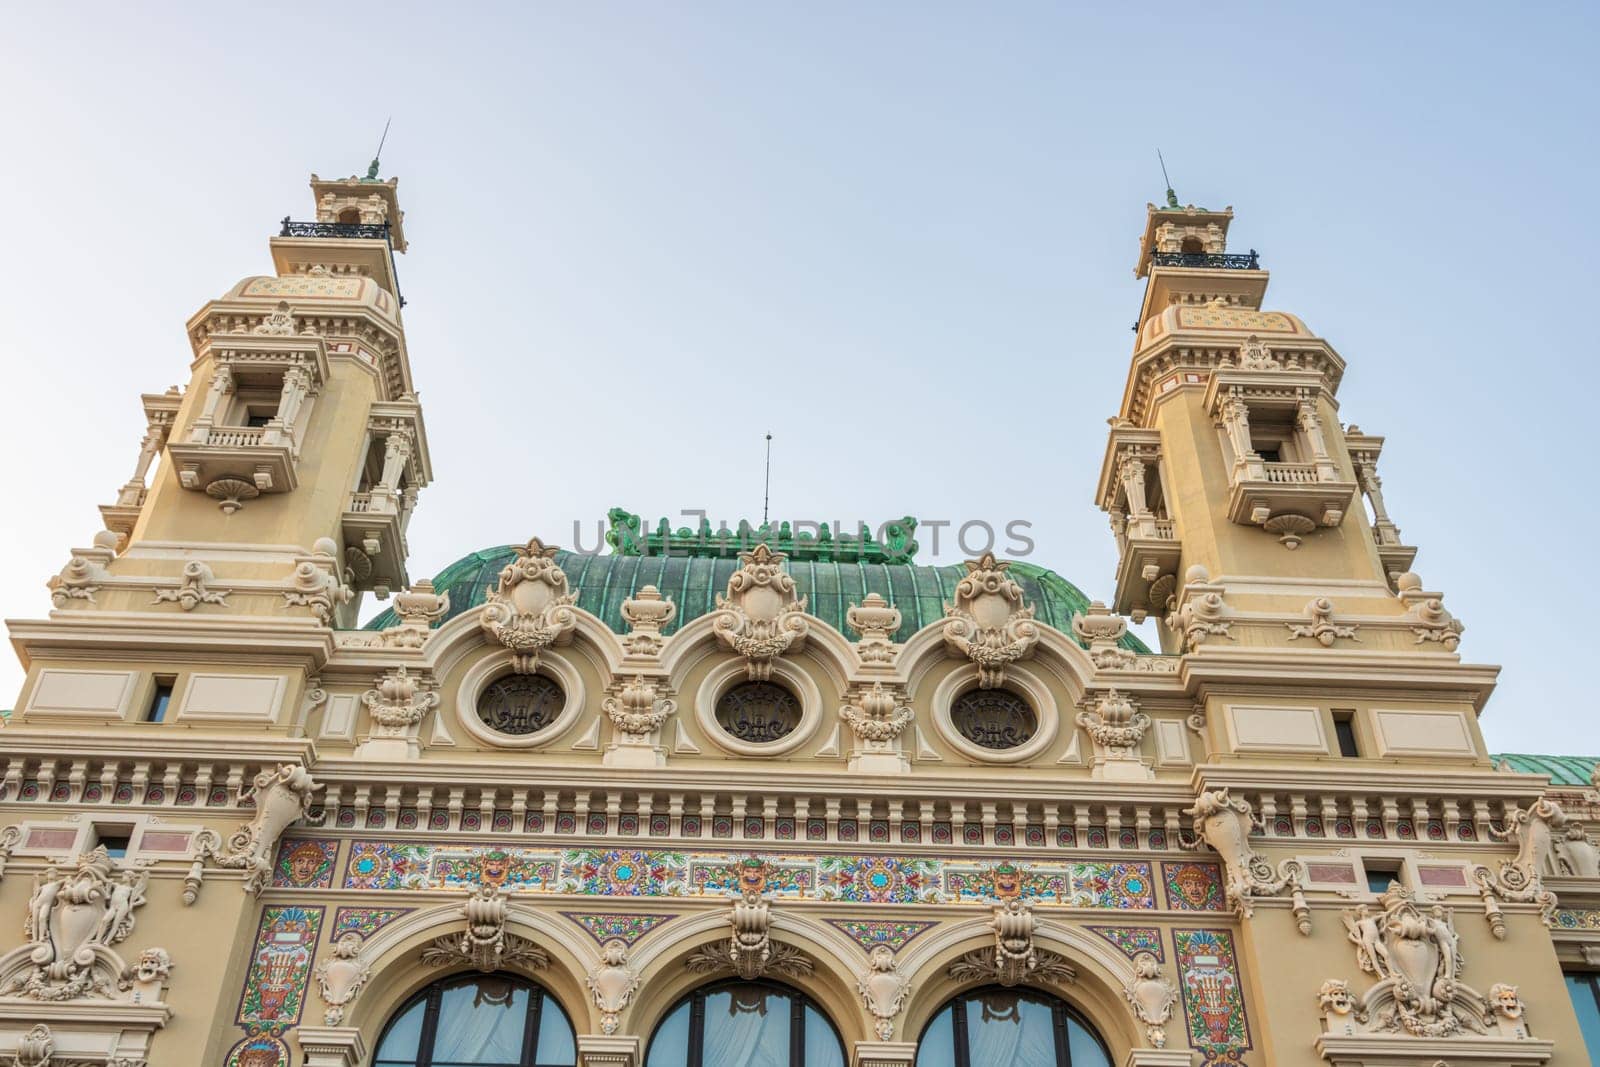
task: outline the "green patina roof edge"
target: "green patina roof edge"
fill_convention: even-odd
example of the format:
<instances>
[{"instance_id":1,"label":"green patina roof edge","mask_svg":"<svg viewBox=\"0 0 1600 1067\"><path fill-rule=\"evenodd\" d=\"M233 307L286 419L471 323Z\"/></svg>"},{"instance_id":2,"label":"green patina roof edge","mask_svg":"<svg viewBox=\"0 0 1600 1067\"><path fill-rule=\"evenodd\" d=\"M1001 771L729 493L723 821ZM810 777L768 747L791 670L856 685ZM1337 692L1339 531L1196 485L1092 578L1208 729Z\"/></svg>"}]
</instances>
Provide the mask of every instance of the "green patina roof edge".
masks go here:
<instances>
[{"instance_id":1,"label":"green patina roof edge","mask_svg":"<svg viewBox=\"0 0 1600 1067\"><path fill-rule=\"evenodd\" d=\"M1549 776L1552 785L1589 787L1596 766L1600 763L1600 757L1572 756L1508 753L1490 755L1496 766L1505 765L1516 772Z\"/></svg>"},{"instance_id":2,"label":"green patina roof edge","mask_svg":"<svg viewBox=\"0 0 1600 1067\"><path fill-rule=\"evenodd\" d=\"M579 592L579 604L620 634L628 629L615 608L644 584L656 584L682 606L681 617L662 631L670 635L681 624L713 610L715 593L722 591L738 562L726 559L579 554L562 552L557 558L572 587ZM907 619L895 639L903 641L921 627L914 624L919 608L939 606L953 597L954 586L964 572L961 564L934 566L911 564L800 560L787 566L806 596L840 604L874 590L901 608ZM1058 620L1061 630L1076 641L1069 628L1071 615L1084 613L1091 600L1075 585L1052 570L1021 561L1010 561L1011 575L1029 586L1027 600L1045 621ZM508 545L476 551L445 567L433 580L435 591L452 591L452 609L436 626L483 602L483 593L494 577L482 574L486 567L496 572L515 556L515 546ZM841 611L823 614L821 602L807 605L819 617L849 636ZM398 624L392 607L373 618L361 629L380 630ZM1137 636L1129 633L1121 641L1120 646L1141 655L1154 654ZM678 587L657 580L674 562L683 565ZM688 581L691 569L710 570L706 589ZM588 572L598 560L606 560L603 584L589 579ZM837 579L852 571L860 581L844 589ZM918 588L918 577L934 579L935 589ZM623 582L611 581L618 570L630 568ZM910 611L905 604L908 596L916 603Z\"/></svg>"}]
</instances>

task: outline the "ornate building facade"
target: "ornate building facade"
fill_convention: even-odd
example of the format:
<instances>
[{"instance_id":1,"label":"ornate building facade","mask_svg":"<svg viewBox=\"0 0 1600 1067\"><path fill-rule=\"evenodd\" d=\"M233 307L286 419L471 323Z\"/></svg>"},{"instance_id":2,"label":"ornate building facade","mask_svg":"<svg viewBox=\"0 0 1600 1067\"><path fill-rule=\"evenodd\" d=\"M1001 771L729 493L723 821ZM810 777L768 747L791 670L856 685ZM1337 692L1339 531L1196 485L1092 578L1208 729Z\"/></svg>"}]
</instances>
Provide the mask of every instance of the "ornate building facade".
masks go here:
<instances>
[{"instance_id":1,"label":"ornate building facade","mask_svg":"<svg viewBox=\"0 0 1600 1067\"><path fill-rule=\"evenodd\" d=\"M1582 770L1490 757L1478 726L1498 673L1460 658L1461 624L1414 571L1376 473L1383 439L1339 421L1344 358L1295 315L1263 308L1268 272L1226 246L1232 211L1150 205L1136 267L1146 286L1126 385L1097 488L1120 551L1113 600L1099 604L1049 569L987 557L944 567L917 564L914 520L862 532L669 530L616 510L604 554L567 553L538 539L469 554L430 582L409 576L405 531L432 470L403 324L395 255L407 251L396 181L368 177L313 182L315 222L284 221L269 275L246 278L191 317L188 387L142 397L148 425L132 478L101 511L105 526L49 580L50 613L8 623L28 677L0 736L0 1063L22 1067L741 1067L1174 1067L1195 1064L1367 1067L1582 1065L1600 960L1600 864L1582 820L1600 816L1600 795ZM1128 620L1158 619L1159 652L1128 634ZM359 600L393 594L390 610L357 628Z\"/></svg>"}]
</instances>

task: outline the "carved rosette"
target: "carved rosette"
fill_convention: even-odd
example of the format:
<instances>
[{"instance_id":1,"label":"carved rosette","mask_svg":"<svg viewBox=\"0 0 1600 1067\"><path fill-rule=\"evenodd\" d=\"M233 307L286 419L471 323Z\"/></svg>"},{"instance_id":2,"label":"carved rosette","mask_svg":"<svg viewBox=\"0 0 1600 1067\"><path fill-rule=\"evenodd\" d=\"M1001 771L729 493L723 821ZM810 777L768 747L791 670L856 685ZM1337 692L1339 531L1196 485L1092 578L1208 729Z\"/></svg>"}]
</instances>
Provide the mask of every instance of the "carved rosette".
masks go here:
<instances>
[{"instance_id":1,"label":"carved rosette","mask_svg":"<svg viewBox=\"0 0 1600 1067\"><path fill-rule=\"evenodd\" d=\"M956 982L992 982L1008 987L1024 984L1063 984L1075 981L1075 971L1064 958L1035 944L1037 921L1030 901L1014 898L996 907L991 925L996 940L993 948L969 952L949 965L947 973Z\"/></svg>"},{"instance_id":2,"label":"carved rosette","mask_svg":"<svg viewBox=\"0 0 1600 1067\"><path fill-rule=\"evenodd\" d=\"M646 744L676 709L675 702L665 696L659 680L638 674L619 685L614 693L602 700L602 707L624 743Z\"/></svg>"},{"instance_id":3,"label":"carved rosette","mask_svg":"<svg viewBox=\"0 0 1600 1067\"><path fill-rule=\"evenodd\" d=\"M1140 952L1133 958L1135 977L1124 986L1123 993L1137 1020L1145 1025L1146 1038L1154 1048L1164 1048L1167 1040L1165 1025L1170 1019L1178 997L1176 987L1163 973L1159 962L1151 952Z\"/></svg>"},{"instance_id":4,"label":"carved rosette","mask_svg":"<svg viewBox=\"0 0 1600 1067\"><path fill-rule=\"evenodd\" d=\"M559 548L544 545L537 536L516 550L517 558L501 570L496 587L489 589L479 622L482 628L513 653L513 668L517 673L530 674L536 672L541 650L569 642L577 624L576 595L568 591L568 578L554 560Z\"/></svg>"},{"instance_id":5,"label":"carved rosette","mask_svg":"<svg viewBox=\"0 0 1600 1067\"><path fill-rule=\"evenodd\" d=\"M783 568L785 555L771 551L763 542L750 551L738 554L743 566L729 578L726 596L718 594L712 627L720 643L746 659L747 676L755 682L770 679L773 661L781 656L802 649L809 630L805 598L797 596L795 581Z\"/></svg>"},{"instance_id":6,"label":"carved rosette","mask_svg":"<svg viewBox=\"0 0 1600 1067\"><path fill-rule=\"evenodd\" d=\"M997 688L1004 685L1007 665L1031 657L1039 639L1039 628L1033 620L1034 608L1024 604L1021 586L1006 575L1011 563L997 560L992 553L985 553L981 558L964 562L968 573L957 585L953 603L945 605L944 641L951 651L968 659L978 666L980 688Z\"/></svg>"},{"instance_id":7,"label":"carved rosette","mask_svg":"<svg viewBox=\"0 0 1600 1067\"><path fill-rule=\"evenodd\" d=\"M145 903L149 872L143 869L117 871L104 846L53 865L36 878L23 926L27 944L0 959L0 994L56 1003L87 998L118 999L118 990L132 990L131 971L111 949L133 931L135 910Z\"/></svg>"},{"instance_id":8,"label":"carved rosette","mask_svg":"<svg viewBox=\"0 0 1600 1067\"><path fill-rule=\"evenodd\" d=\"M624 940L614 939L603 944L601 962L586 975L586 985L595 1004L601 1015L601 1033L608 1035L616 1033L619 1028L619 1014L628 1007L641 981L628 964L628 945Z\"/></svg>"},{"instance_id":9,"label":"carved rosette","mask_svg":"<svg viewBox=\"0 0 1600 1067\"><path fill-rule=\"evenodd\" d=\"M252 820L235 831L220 852L207 841L206 854L222 867L247 870L243 889L252 894L260 894L270 877L274 852L283 830L309 813L314 802L314 794L324 788L299 764L286 763L273 770L263 771L255 776L252 787L241 791L240 800L253 798L256 810Z\"/></svg>"},{"instance_id":10,"label":"carved rosette","mask_svg":"<svg viewBox=\"0 0 1600 1067\"><path fill-rule=\"evenodd\" d=\"M857 654L864 665L888 665L893 663L898 650L892 639L902 624L902 614L878 593L868 593L859 604L851 604L846 613L846 623L858 637Z\"/></svg>"},{"instance_id":11,"label":"carved rosette","mask_svg":"<svg viewBox=\"0 0 1600 1067\"><path fill-rule=\"evenodd\" d=\"M1074 635L1086 645L1092 662L1098 669L1125 669L1132 666L1137 657L1131 650L1120 647L1118 643L1127 633L1127 620L1113 613L1102 601L1092 601L1085 613L1072 616L1071 627Z\"/></svg>"},{"instance_id":12,"label":"carved rosette","mask_svg":"<svg viewBox=\"0 0 1600 1067\"><path fill-rule=\"evenodd\" d=\"M867 1009L874 1019L875 1033L879 1040L887 1042L893 1039L894 1023L912 989L909 979L898 970L894 952L888 945L878 944L870 952L868 969L858 976L858 991Z\"/></svg>"},{"instance_id":13,"label":"carved rosette","mask_svg":"<svg viewBox=\"0 0 1600 1067\"><path fill-rule=\"evenodd\" d=\"M1218 853L1223 862L1225 874L1225 897L1231 908L1244 919L1252 917L1254 899L1275 895L1287 888L1291 891L1293 910L1300 933L1309 937L1311 928L1309 907L1303 894L1299 864L1294 860L1284 860L1275 872L1269 861L1250 846L1249 835L1258 823L1248 802L1231 797L1227 787L1201 792L1194 805L1183 812L1191 818L1194 837Z\"/></svg>"},{"instance_id":14,"label":"carved rosette","mask_svg":"<svg viewBox=\"0 0 1600 1067\"><path fill-rule=\"evenodd\" d=\"M376 727L376 737L404 737L441 701L438 693L426 688L423 679L410 673L402 664L378 678L373 689L366 691L361 698L371 714Z\"/></svg>"},{"instance_id":15,"label":"carved rosette","mask_svg":"<svg viewBox=\"0 0 1600 1067\"><path fill-rule=\"evenodd\" d=\"M670 597L663 597L655 585L645 585L633 597L623 601L620 610L622 617L629 624L630 632L621 639L629 656L653 657L658 656L665 640L660 632L676 617L676 606Z\"/></svg>"}]
</instances>

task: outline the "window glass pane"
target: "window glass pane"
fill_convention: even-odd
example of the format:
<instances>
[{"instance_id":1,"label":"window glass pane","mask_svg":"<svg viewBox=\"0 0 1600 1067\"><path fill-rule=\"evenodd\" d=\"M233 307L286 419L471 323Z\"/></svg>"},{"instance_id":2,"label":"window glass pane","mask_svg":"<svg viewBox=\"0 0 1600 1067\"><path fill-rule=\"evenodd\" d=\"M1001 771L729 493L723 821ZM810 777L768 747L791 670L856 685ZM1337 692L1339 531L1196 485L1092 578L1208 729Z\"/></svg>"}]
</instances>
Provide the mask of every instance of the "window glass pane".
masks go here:
<instances>
[{"instance_id":1,"label":"window glass pane","mask_svg":"<svg viewBox=\"0 0 1600 1067\"><path fill-rule=\"evenodd\" d=\"M650 1043L646 1067L687 1067L691 1004L686 1000L661 1023Z\"/></svg>"},{"instance_id":2,"label":"window glass pane","mask_svg":"<svg viewBox=\"0 0 1600 1067\"><path fill-rule=\"evenodd\" d=\"M417 1059L419 1039L426 1007L426 999L417 1001L391 1024L380 1045L376 1057L379 1062L393 1060L412 1063Z\"/></svg>"},{"instance_id":3,"label":"window glass pane","mask_svg":"<svg viewBox=\"0 0 1600 1067\"><path fill-rule=\"evenodd\" d=\"M709 994L705 999L704 1067L789 1067L791 997L777 991L756 986L736 986Z\"/></svg>"},{"instance_id":4,"label":"window glass pane","mask_svg":"<svg viewBox=\"0 0 1600 1067\"><path fill-rule=\"evenodd\" d=\"M1001 1065L1008 1067L1056 1067L1057 1062L1051 1005L1007 991L982 991L966 1002L969 1051L972 1064Z\"/></svg>"},{"instance_id":5,"label":"window glass pane","mask_svg":"<svg viewBox=\"0 0 1600 1067\"><path fill-rule=\"evenodd\" d=\"M568 1067L576 1062L574 1030L564 1011L551 996L545 995L541 1004L539 1030L534 1061L540 1067Z\"/></svg>"},{"instance_id":6,"label":"window glass pane","mask_svg":"<svg viewBox=\"0 0 1600 1067\"><path fill-rule=\"evenodd\" d=\"M955 1067L952 1027L952 1017L955 1007L949 1006L940 1011L925 1029L918 1049L915 1067Z\"/></svg>"},{"instance_id":7,"label":"window glass pane","mask_svg":"<svg viewBox=\"0 0 1600 1067\"><path fill-rule=\"evenodd\" d=\"M1070 1060L1072 1067L1111 1067L1111 1062L1106 1052L1090 1031L1074 1020L1068 1019L1068 1025Z\"/></svg>"},{"instance_id":8,"label":"window glass pane","mask_svg":"<svg viewBox=\"0 0 1600 1067\"><path fill-rule=\"evenodd\" d=\"M521 1059L529 991L504 978L486 977L446 989L442 997L434 1044L433 1061L437 1064L462 1065L516 1063Z\"/></svg>"},{"instance_id":9,"label":"window glass pane","mask_svg":"<svg viewBox=\"0 0 1600 1067\"><path fill-rule=\"evenodd\" d=\"M839 1040L830 1024L817 1008L808 1005L804 1010L805 1030L805 1067L844 1067L843 1051Z\"/></svg>"},{"instance_id":10,"label":"window glass pane","mask_svg":"<svg viewBox=\"0 0 1600 1067\"><path fill-rule=\"evenodd\" d=\"M1569 991L1591 1061L1600 1063L1600 1008L1597 1004L1595 992L1596 974L1567 974L1566 978Z\"/></svg>"}]
</instances>

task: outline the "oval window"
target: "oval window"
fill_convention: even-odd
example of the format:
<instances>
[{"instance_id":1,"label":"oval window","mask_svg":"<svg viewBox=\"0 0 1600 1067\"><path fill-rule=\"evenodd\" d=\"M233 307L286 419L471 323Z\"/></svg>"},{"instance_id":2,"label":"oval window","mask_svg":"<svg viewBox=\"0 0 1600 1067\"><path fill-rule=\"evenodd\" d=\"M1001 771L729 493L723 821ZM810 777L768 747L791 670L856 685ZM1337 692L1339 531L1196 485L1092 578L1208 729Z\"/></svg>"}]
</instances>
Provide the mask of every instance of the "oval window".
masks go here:
<instances>
[{"instance_id":1,"label":"oval window","mask_svg":"<svg viewBox=\"0 0 1600 1067\"><path fill-rule=\"evenodd\" d=\"M506 675L487 686L478 699L477 716L490 729L507 735L523 736L539 732L552 724L564 708L566 693L558 682L542 674Z\"/></svg>"},{"instance_id":2,"label":"oval window","mask_svg":"<svg viewBox=\"0 0 1600 1067\"><path fill-rule=\"evenodd\" d=\"M774 743L796 730L802 718L802 709L798 698L783 686L767 681L741 683L730 688L718 699L715 716L722 729L739 741L756 744Z\"/></svg>"},{"instance_id":3,"label":"oval window","mask_svg":"<svg viewBox=\"0 0 1600 1067\"><path fill-rule=\"evenodd\" d=\"M1015 692L1005 689L975 689L963 693L954 700L950 712L951 720L959 734L971 743L987 749L1002 750L1016 748L1031 739L1037 731L1037 717L1029 703Z\"/></svg>"}]
</instances>

